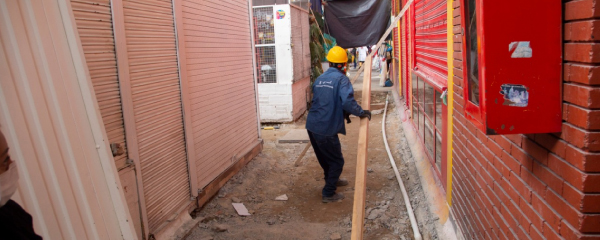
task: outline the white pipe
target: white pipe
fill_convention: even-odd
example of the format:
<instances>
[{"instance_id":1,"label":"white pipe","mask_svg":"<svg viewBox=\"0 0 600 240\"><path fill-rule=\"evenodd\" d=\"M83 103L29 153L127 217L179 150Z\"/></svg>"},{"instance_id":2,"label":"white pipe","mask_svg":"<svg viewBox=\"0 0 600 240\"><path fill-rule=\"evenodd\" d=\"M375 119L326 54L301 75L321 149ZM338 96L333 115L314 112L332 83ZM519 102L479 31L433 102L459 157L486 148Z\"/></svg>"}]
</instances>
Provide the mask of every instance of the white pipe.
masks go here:
<instances>
[{"instance_id":1,"label":"white pipe","mask_svg":"<svg viewBox=\"0 0 600 240\"><path fill-rule=\"evenodd\" d=\"M422 237L419 231L415 216L411 205L410 200L400 175L394 159L391 153L387 140L385 128L385 124L387 109L389 93L386 97L386 101L382 123L382 128L383 138L386 150L390 160L390 162L393 168L397 179L400 186L403 197L407 210L411 224L415 240L421 240Z\"/></svg>"}]
</instances>

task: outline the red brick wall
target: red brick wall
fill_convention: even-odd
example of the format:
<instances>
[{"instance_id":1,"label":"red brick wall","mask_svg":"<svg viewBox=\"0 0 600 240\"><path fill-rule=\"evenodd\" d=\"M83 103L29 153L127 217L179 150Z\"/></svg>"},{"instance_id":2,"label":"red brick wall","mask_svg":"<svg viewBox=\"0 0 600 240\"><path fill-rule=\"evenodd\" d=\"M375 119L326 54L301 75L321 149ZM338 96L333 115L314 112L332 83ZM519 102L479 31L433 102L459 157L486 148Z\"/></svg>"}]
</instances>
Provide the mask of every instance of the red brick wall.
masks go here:
<instances>
[{"instance_id":1,"label":"red brick wall","mask_svg":"<svg viewBox=\"0 0 600 240\"><path fill-rule=\"evenodd\" d=\"M563 1L564 23L564 42L563 125L562 133L492 136L487 136L464 118L462 55L460 8L462 1L453 1L454 49L454 77L453 176L452 209L466 239L494 239L498 237L512 239L600 239L600 0L573 0Z\"/></svg>"}]
</instances>

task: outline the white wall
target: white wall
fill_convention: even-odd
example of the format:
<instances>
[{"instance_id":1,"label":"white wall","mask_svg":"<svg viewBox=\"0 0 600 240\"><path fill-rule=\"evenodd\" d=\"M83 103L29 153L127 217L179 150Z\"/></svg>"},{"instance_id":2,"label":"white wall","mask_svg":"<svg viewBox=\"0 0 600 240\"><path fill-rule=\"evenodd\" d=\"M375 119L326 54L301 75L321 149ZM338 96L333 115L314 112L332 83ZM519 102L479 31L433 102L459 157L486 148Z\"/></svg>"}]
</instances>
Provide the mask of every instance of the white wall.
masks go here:
<instances>
[{"instance_id":1,"label":"white wall","mask_svg":"<svg viewBox=\"0 0 600 240\"><path fill-rule=\"evenodd\" d=\"M293 79L292 53L291 42L291 27L290 6L287 4L283 5L274 5L273 8L275 21L274 25L276 50L277 76L277 82L280 84L291 84ZM285 15L283 19L277 19L276 15L279 10L285 11Z\"/></svg>"},{"instance_id":2,"label":"white wall","mask_svg":"<svg viewBox=\"0 0 600 240\"><path fill-rule=\"evenodd\" d=\"M286 4L284 5L273 5L273 9L275 38L277 83L259 83L258 86L260 113L261 122L286 122L293 121L292 87L293 73L292 59L291 38L291 29L290 6ZM281 19L277 19L277 13L281 9L286 15Z\"/></svg>"},{"instance_id":3,"label":"white wall","mask_svg":"<svg viewBox=\"0 0 600 240\"><path fill-rule=\"evenodd\" d=\"M268 83L264 84L258 84L260 114L261 122L286 122L293 121L292 111L293 113L292 94L292 84Z\"/></svg>"}]
</instances>

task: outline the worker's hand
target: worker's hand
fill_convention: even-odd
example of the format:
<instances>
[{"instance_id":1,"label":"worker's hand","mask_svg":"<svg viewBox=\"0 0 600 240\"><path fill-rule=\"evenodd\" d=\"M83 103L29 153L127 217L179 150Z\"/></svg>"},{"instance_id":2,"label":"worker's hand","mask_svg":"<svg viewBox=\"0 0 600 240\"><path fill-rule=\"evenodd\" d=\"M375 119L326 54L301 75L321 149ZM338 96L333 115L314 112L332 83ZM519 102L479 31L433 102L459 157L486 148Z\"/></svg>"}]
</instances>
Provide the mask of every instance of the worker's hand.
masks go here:
<instances>
[{"instance_id":1,"label":"worker's hand","mask_svg":"<svg viewBox=\"0 0 600 240\"><path fill-rule=\"evenodd\" d=\"M362 114L359 116L361 119L366 117L367 118L370 120L371 120L371 112L368 110L363 110L363 114Z\"/></svg>"},{"instance_id":2,"label":"worker's hand","mask_svg":"<svg viewBox=\"0 0 600 240\"><path fill-rule=\"evenodd\" d=\"M343 111L344 117L347 122L347 124L350 124L351 122L350 116L351 114L349 112Z\"/></svg>"}]
</instances>

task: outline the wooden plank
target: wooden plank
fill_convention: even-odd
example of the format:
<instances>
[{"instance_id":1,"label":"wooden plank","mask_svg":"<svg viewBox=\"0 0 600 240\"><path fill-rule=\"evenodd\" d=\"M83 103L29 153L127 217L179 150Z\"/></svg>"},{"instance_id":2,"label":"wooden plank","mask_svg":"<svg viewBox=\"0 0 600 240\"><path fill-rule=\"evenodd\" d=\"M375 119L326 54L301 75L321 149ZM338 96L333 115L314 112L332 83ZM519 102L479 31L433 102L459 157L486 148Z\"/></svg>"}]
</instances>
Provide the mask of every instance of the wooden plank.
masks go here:
<instances>
[{"instance_id":1,"label":"wooden plank","mask_svg":"<svg viewBox=\"0 0 600 240\"><path fill-rule=\"evenodd\" d=\"M368 154L367 152L368 144L368 128L369 120L366 118L361 118L360 123L357 159L356 169L355 188L353 209L352 226L351 239L355 240L362 239L363 235L364 227L365 203L366 197L366 179L367 171L366 162ZM370 110L371 94L371 68L367 67L364 74L361 105L364 110ZM364 65L371 66L372 58L367 58Z\"/></svg>"},{"instance_id":2,"label":"wooden plank","mask_svg":"<svg viewBox=\"0 0 600 240\"><path fill-rule=\"evenodd\" d=\"M300 166L301 162L301 161L310 147L311 147L311 143L309 141L305 146L305 147L301 153L297 158L294 165L296 167Z\"/></svg>"},{"instance_id":3,"label":"wooden plank","mask_svg":"<svg viewBox=\"0 0 600 240\"><path fill-rule=\"evenodd\" d=\"M262 151L263 144L262 140L258 140L245 154L226 170L222 173L205 187L201 190L203 191L199 193L197 200L198 206L202 206L210 200L226 182L238 172L259 153Z\"/></svg>"},{"instance_id":4,"label":"wooden plank","mask_svg":"<svg viewBox=\"0 0 600 240\"><path fill-rule=\"evenodd\" d=\"M366 165L368 142L368 120L363 118L360 122L356 171L355 190L353 210L351 240L362 240L363 238L366 191ZM397 16L393 19L392 23L380 39L371 53L367 58L365 62L351 82L352 83L357 79L363 69L366 65L363 81L362 98L361 105L363 109L370 110L371 94L371 71L372 55L377 53L377 51L392 30L394 26L400 20L411 5L414 0L409 0L405 6Z\"/></svg>"}]
</instances>

